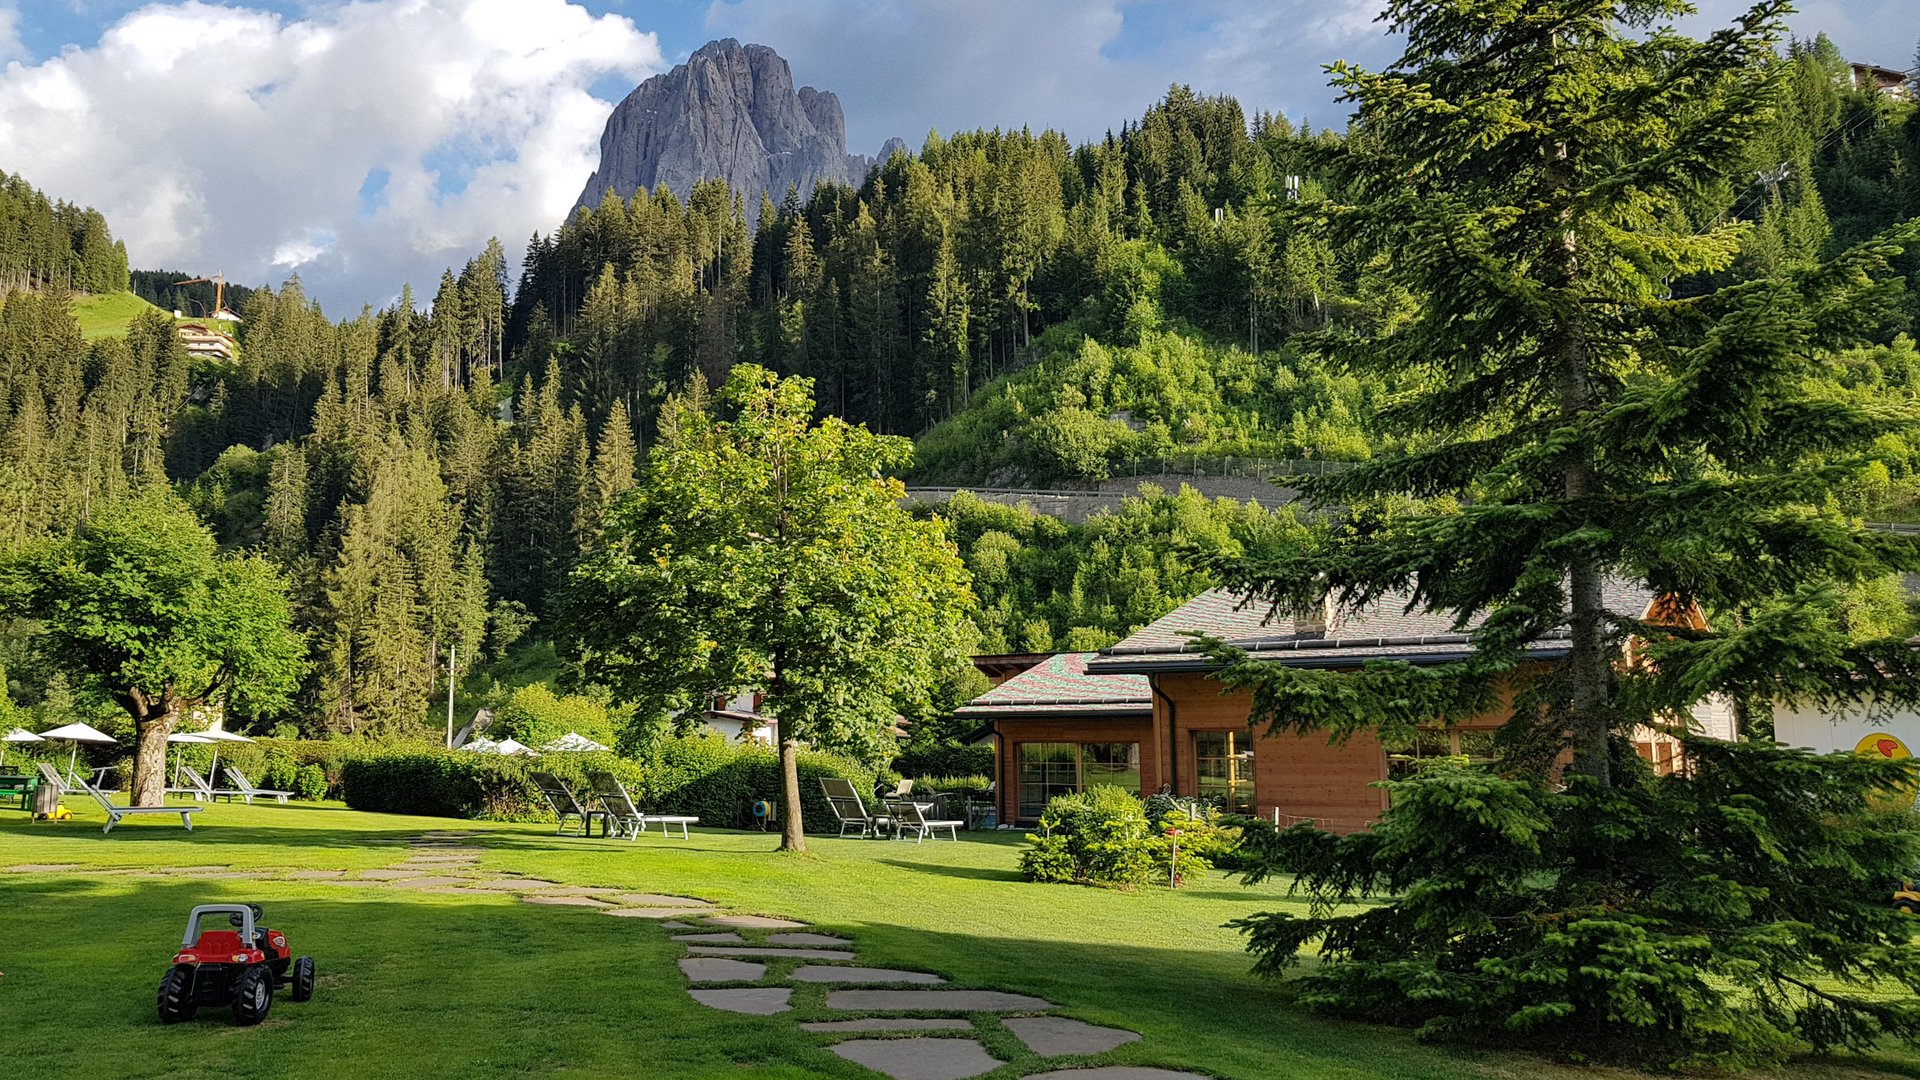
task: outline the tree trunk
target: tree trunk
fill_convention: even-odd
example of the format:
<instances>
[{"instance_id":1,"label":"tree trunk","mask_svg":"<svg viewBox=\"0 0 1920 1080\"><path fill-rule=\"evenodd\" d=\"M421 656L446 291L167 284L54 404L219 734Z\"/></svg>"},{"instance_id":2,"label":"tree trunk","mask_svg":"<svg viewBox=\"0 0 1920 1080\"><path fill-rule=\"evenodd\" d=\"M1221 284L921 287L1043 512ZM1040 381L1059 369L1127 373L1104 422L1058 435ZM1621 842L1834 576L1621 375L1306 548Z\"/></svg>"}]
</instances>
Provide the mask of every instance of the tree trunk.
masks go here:
<instances>
[{"instance_id":1,"label":"tree trunk","mask_svg":"<svg viewBox=\"0 0 1920 1080\"><path fill-rule=\"evenodd\" d=\"M170 698L163 703L163 711L152 713L136 721L137 740L133 775L131 804L135 806L163 806L166 777L167 738L174 731L179 719L180 707L178 702Z\"/></svg>"},{"instance_id":2,"label":"tree trunk","mask_svg":"<svg viewBox=\"0 0 1920 1080\"><path fill-rule=\"evenodd\" d=\"M801 798L797 766L798 741L787 735L782 724L780 743L780 759L783 781L785 810L783 819L781 844L778 850L801 852L806 850L804 835Z\"/></svg>"}]
</instances>

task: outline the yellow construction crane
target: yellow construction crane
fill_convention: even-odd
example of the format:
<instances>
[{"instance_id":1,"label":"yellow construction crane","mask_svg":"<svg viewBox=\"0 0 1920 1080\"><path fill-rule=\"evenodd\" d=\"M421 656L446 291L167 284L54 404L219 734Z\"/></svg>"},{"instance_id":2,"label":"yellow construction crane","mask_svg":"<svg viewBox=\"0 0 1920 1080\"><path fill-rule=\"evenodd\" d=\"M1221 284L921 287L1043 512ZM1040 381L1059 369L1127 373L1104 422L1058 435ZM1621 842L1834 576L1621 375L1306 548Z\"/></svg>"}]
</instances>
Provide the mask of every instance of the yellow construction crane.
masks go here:
<instances>
[{"instance_id":1,"label":"yellow construction crane","mask_svg":"<svg viewBox=\"0 0 1920 1080\"><path fill-rule=\"evenodd\" d=\"M211 278L205 277L175 281L174 285L182 285L200 283L214 283L216 287L216 301L210 317L216 320L236 322L242 321L237 315L225 308L224 301L224 273L218 273Z\"/></svg>"}]
</instances>

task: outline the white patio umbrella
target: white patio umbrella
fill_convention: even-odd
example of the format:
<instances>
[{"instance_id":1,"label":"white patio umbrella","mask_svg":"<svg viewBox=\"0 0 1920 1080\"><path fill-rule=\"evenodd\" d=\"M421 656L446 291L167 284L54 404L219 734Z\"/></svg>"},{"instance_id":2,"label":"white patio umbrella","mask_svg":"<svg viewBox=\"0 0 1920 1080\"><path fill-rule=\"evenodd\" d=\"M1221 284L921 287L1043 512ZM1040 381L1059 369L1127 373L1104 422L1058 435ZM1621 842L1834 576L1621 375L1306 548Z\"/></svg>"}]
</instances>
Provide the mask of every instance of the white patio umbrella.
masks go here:
<instances>
[{"instance_id":1,"label":"white patio umbrella","mask_svg":"<svg viewBox=\"0 0 1920 1080\"><path fill-rule=\"evenodd\" d=\"M74 722L39 734L42 739L48 741L67 741L72 744L67 781L72 782L75 778L74 767L77 757L77 748L81 742L118 745L116 739L84 723Z\"/></svg>"},{"instance_id":2,"label":"white patio umbrella","mask_svg":"<svg viewBox=\"0 0 1920 1080\"><path fill-rule=\"evenodd\" d=\"M198 733L190 732L176 732L169 735L166 741L177 746L184 744L211 744L217 741ZM176 750L174 768L174 785L179 787L179 776L182 754Z\"/></svg>"},{"instance_id":3,"label":"white patio umbrella","mask_svg":"<svg viewBox=\"0 0 1920 1080\"><path fill-rule=\"evenodd\" d=\"M0 736L0 764L4 764L5 744L22 744L46 741L41 736L21 728L12 728L5 736Z\"/></svg>"},{"instance_id":4,"label":"white patio umbrella","mask_svg":"<svg viewBox=\"0 0 1920 1080\"><path fill-rule=\"evenodd\" d=\"M219 728L209 728L198 732L193 733L210 742L229 742L250 743L254 741L248 737L225 731ZM219 749L216 744L213 752L207 779L212 784L218 784L218 755Z\"/></svg>"},{"instance_id":5,"label":"white patio umbrella","mask_svg":"<svg viewBox=\"0 0 1920 1080\"><path fill-rule=\"evenodd\" d=\"M576 732L570 732L541 748L543 752L577 752L604 751L608 749L606 746L580 735Z\"/></svg>"},{"instance_id":6,"label":"white patio umbrella","mask_svg":"<svg viewBox=\"0 0 1920 1080\"><path fill-rule=\"evenodd\" d=\"M529 756L533 754L532 748L510 737L496 744L493 752L508 756Z\"/></svg>"}]
</instances>

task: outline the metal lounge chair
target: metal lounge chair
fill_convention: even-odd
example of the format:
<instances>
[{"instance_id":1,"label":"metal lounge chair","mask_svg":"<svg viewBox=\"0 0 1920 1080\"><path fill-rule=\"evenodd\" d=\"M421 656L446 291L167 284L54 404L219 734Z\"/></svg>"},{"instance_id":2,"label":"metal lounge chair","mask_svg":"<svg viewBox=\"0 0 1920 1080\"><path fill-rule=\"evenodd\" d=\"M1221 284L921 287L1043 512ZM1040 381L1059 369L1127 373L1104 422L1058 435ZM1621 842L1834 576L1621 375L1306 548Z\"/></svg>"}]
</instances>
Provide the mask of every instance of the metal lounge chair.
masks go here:
<instances>
[{"instance_id":1,"label":"metal lounge chair","mask_svg":"<svg viewBox=\"0 0 1920 1080\"><path fill-rule=\"evenodd\" d=\"M114 804L108 794L81 779L69 784L61 779L51 766L43 763L39 767L44 782L54 784L64 793L83 793L93 798L109 816L102 833L110 833L122 818L144 814L178 814L185 830L192 831L192 815L204 808L196 806L156 806L152 807L122 806Z\"/></svg>"},{"instance_id":2,"label":"metal lounge chair","mask_svg":"<svg viewBox=\"0 0 1920 1080\"><path fill-rule=\"evenodd\" d=\"M237 769L230 765L223 770L228 779L235 785L235 789L248 805L252 804L254 798L273 797L280 805L285 805L292 792L272 789L262 789L255 787L247 777Z\"/></svg>"},{"instance_id":3,"label":"metal lounge chair","mask_svg":"<svg viewBox=\"0 0 1920 1080\"><path fill-rule=\"evenodd\" d=\"M860 837L877 836L891 828L891 821L886 816L871 814L851 782L840 778L822 778L820 782L828 803L840 824L840 836L845 837L850 829L857 829Z\"/></svg>"},{"instance_id":4,"label":"metal lounge chair","mask_svg":"<svg viewBox=\"0 0 1920 1080\"><path fill-rule=\"evenodd\" d=\"M640 811L621 781L610 772L596 771L588 773L593 785L593 797L600 805L610 834L624 836L630 840L636 840L649 824L659 824L663 835L670 835L670 828L677 824L682 830L682 839L690 839L689 826L699 821L698 816L649 814Z\"/></svg>"},{"instance_id":5,"label":"metal lounge chair","mask_svg":"<svg viewBox=\"0 0 1920 1080\"><path fill-rule=\"evenodd\" d=\"M568 786L550 772L534 771L531 775L542 796L559 819L556 836L570 832L567 822L570 817L578 820L577 830L571 834L581 836L591 836L591 821L596 816L607 818L604 812L591 810L583 806Z\"/></svg>"},{"instance_id":6,"label":"metal lounge chair","mask_svg":"<svg viewBox=\"0 0 1920 1080\"><path fill-rule=\"evenodd\" d=\"M895 826L895 839L905 839L909 833L913 834L915 842L919 843L939 829L948 829L951 839L957 842L957 829L965 823L958 820L931 820L925 817L919 805L910 801L897 801L887 804Z\"/></svg>"},{"instance_id":7,"label":"metal lounge chair","mask_svg":"<svg viewBox=\"0 0 1920 1080\"><path fill-rule=\"evenodd\" d=\"M189 787L166 789L170 793L190 794L198 801L211 801L217 798L225 798L230 801L237 797L245 797L245 793L232 789L217 789L193 767L182 765L180 771L182 776L187 780Z\"/></svg>"}]
</instances>

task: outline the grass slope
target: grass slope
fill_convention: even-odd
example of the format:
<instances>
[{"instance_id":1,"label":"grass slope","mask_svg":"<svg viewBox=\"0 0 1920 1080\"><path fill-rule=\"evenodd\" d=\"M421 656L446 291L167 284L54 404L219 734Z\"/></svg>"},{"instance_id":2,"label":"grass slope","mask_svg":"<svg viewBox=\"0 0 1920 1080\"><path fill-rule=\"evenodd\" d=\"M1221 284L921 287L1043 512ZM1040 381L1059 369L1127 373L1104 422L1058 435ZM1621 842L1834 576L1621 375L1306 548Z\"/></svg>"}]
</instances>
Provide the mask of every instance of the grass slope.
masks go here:
<instances>
[{"instance_id":1,"label":"grass slope","mask_svg":"<svg viewBox=\"0 0 1920 1080\"><path fill-rule=\"evenodd\" d=\"M130 292L77 296L72 303L73 313L81 328L83 337L89 341L105 337L124 335L131 322L143 312L159 309L146 300Z\"/></svg>"},{"instance_id":2,"label":"grass slope","mask_svg":"<svg viewBox=\"0 0 1920 1080\"><path fill-rule=\"evenodd\" d=\"M806 856L779 855L769 834L698 831L690 842L555 838L548 827L400 817L301 805L209 808L192 834L154 821L132 821L103 837L97 808L81 807L78 822L30 826L18 812L0 818L0 865L70 863L124 873L0 873L0 940L6 943L0 999L9 1056L41 1076L217 1078L506 1077L874 1077L837 1058L796 1023L824 1015L819 986L796 989L794 1012L766 1019L718 1013L692 1003L674 963L681 949L654 923L496 898L290 881L234 881L139 877L142 868L227 865L281 872L304 868L368 868L396 862L407 850L384 844L431 829L474 828L487 871L703 897L742 911L789 915L855 938L863 964L937 971L959 984L1041 994L1078 1019L1130 1027L1146 1036L1101 1061L1185 1068L1225 1078L1611 1080L1640 1074L1561 1067L1522 1057L1422 1045L1404 1033L1326 1021L1290 1008L1275 987L1250 977L1239 937L1221 924L1248 911L1294 906L1279 886L1248 890L1217 874L1186 890L1127 893L1023 883L1014 871L1018 839L1003 833L921 845L815 838ZM321 983L312 1003L277 1002L267 1025L235 1029L220 1010L180 1027L161 1027L153 1016L153 995L190 905L225 900L262 901L272 924L317 959ZM1914 1073L1917 1058L1804 1063L1760 1077L1861 1078ZM982 1037L1006 1064L988 1080L1010 1080L1044 1066L992 1020Z\"/></svg>"}]
</instances>

